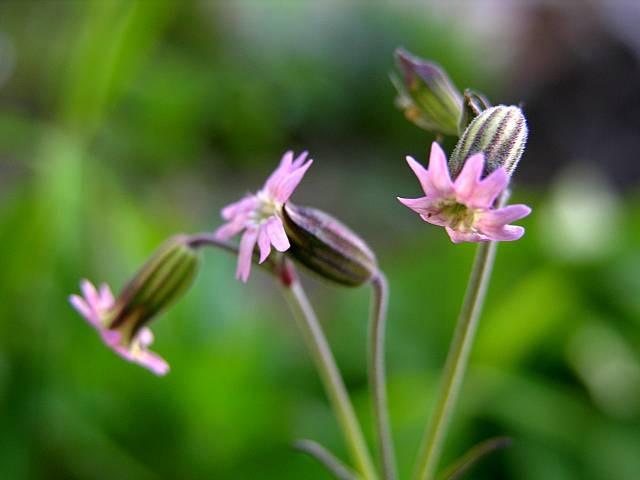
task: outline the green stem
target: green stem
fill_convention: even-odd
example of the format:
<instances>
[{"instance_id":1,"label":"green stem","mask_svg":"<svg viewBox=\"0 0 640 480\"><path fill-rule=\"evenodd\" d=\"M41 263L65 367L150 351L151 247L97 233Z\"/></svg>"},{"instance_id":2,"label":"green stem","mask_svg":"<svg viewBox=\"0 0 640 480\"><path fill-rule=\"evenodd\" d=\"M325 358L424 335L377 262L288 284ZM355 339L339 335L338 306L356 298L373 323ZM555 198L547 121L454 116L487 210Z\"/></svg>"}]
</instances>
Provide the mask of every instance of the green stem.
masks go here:
<instances>
[{"instance_id":1,"label":"green stem","mask_svg":"<svg viewBox=\"0 0 640 480\"><path fill-rule=\"evenodd\" d=\"M416 478L420 480L433 480L443 446L447 429L451 415L457 399L466 368L480 313L490 277L496 249L496 242L487 242L479 244L463 304L445 365L443 382L437 398L434 412L424 437L418 458L418 466Z\"/></svg>"},{"instance_id":2,"label":"green stem","mask_svg":"<svg viewBox=\"0 0 640 480\"><path fill-rule=\"evenodd\" d=\"M291 265L285 265L286 273L282 277L281 285L284 296L293 312L305 340L315 362L326 391L334 410L346 441L352 458L359 472L365 480L373 480L377 477L364 437L346 390L345 386L319 322Z\"/></svg>"},{"instance_id":3,"label":"green stem","mask_svg":"<svg viewBox=\"0 0 640 480\"><path fill-rule=\"evenodd\" d=\"M218 239L214 234L205 232L203 233L193 234L189 236L188 242L191 247L198 248L204 246L210 246L218 248L234 255L237 255L239 251L238 246L228 241ZM258 266L263 268L272 273L275 273L276 263L273 256L268 257L263 263L259 263L259 253L255 250L253 257L253 263Z\"/></svg>"},{"instance_id":4,"label":"green stem","mask_svg":"<svg viewBox=\"0 0 640 480\"><path fill-rule=\"evenodd\" d=\"M458 480L472 467L480 460L495 451L501 449L508 447L511 443L510 437L495 437L484 441L473 447L460 458L454 462L454 464L447 468L438 478L445 480Z\"/></svg>"},{"instance_id":5,"label":"green stem","mask_svg":"<svg viewBox=\"0 0 640 480\"><path fill-rule=\"evenodd\" d=\"M347 467L347 466L320 444L312 440L302 439L304 440L299 440L294 443L295 448L307 454L316 460L324 466L339 480L358 480L358 475Z\"/></svg>"},{"instance_id":6,"label":"green stem","mask_svg":"<svg viewBox=\"0 0 640 480\"><path fill-rule=\"evenodd\" d=\"M378 446L384 478L388 480L395 480L397 476L395 454L391 432L385 378L385 349L384 351L388 297L388 285L383 272L378 272L371 281L373 295L370 322L369 376L375 425L378 438Z\"/></svg>"},{"instance_id":7,"label":"green stem","mask_svg":"<svg viewBox=\"0 0 640 480\"><path fill-rule=\"evenodd\" d=\"M350 451L351 456L365 480L375 480L377 476L362 432L342 379L326 339L315 314L298 279L295 270L289 261L279 262L270 257L265 262L259 265L271 273L279 277L284 295L293 312L316 364L328 395L338 419ZM217 239L213 234L208 233L192 234L189 243L194 247L200 247L206 245L218 248L237 255L238 247L231 243ZM254 254L254 263L258 264L258 255ZM384 379L384 369L382 374Z\"/></svg>"}]
</instances>

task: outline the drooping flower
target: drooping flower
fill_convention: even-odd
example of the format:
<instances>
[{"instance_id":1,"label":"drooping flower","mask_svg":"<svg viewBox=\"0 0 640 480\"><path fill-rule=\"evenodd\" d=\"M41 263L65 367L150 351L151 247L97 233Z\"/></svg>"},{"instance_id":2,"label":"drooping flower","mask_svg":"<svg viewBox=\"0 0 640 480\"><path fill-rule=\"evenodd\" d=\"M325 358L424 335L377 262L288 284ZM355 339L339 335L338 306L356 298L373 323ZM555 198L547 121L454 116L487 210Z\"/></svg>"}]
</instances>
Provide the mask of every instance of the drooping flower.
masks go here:
<instances>
[{"instance_id":1,"label":"drooping flower","mask_svg":"<svg viewBox=\"0 0 640 480\"><path fill-rule=\"evenodd\" d=\"M99 292L88 280L83 280L80 285L83 296L71 295L69 299L72 305L99 333L104 343L119 355L127 360L141 365L159 376L168 373L169 366L159 355L147 349L153 341L153 334L147 325L169 306L180 298L189 288L198 270L200 257L197 247L193 245L188 235L178 234L170 238L154 251L149 258L124 287L116 300L107 285L102 283Z\"/></svg>"},{"instance_id":2,"label":"drooping flower","mask_svg":"<svg viewBox=\"0 0 640 480\"><path fill-rule=\"evenodd\" d=\"M505 190L509 182L509 176L503 167L498 168L483 179L482 175L484 167L484 156L481 152L468 157L455 181L451 180L450 174L445 153L435 141L432 145L428 170L408 155L407 162L417 177L425 193L424 197L413 199L397 198L405 205L419 214L424 221L444 227L453 242L511 241L521 238L524 233L524 227L509 225L509 223L527 216L532 211L529 207L521 204L508 206L501 208L494 208L495 199Z\"/></svg>"},{"instance_id":3,"label":"drooping flower","mask_svg":"<svg viewBox=\"0 0 640 480\"><path fill-rule=\"evenodd\" d=\"M307 160L307 152L302 153L294 159L293 151L289 151L284 154L279 165L266 181L263 187L255 194L251 194L239 201L229 205L222 210L221 215L227 222L216 230L215 234L217 238L224 240L244 231L240 241L236 277L246 283L250 273L254 246L258 244L260 254L259 263L264 262L270 254L272 245L277 251L283 252L289 249L290 244L284 229L282 218L282 209L312 163L311 159Z\"/></svg>"},{"instance_id":4,"label":"drooping flower","mask_svg":"<svg viewBox=\"0 0 640 480\"><path fill-rule=\"evenodd\" d=\"M149 327L141 327L132 338L128 338L124 331L117 329L111 329L110 325L117 314L118 308L108 284L101 284L99 292L89 280L82 280L81 285L83 296L71 295L69 299L72 305L99 333L103 341L109 348L128 361L136 363L150 370L157 375L165 375L169 370L169 365L158 355L147 348L153 341L153 335Z\"/></svg>"}]
</instances>

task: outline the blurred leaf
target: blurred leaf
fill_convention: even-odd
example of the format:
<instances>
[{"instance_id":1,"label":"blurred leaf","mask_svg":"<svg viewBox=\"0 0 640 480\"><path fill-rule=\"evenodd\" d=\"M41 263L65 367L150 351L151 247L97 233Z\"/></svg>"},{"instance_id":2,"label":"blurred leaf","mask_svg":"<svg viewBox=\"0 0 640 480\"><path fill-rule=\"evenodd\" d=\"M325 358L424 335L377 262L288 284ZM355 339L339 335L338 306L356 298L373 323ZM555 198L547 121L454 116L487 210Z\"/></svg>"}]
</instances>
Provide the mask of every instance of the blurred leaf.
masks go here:
<instances>
[{"instance_id":1,"label":"blurred leaf","mask_svg":"<svg viewBox=\"0 0 640 480\"><path fill-rule=\"evenodd\" d=\"M506 297L498 299L488 307L482 319L472 361L498 364L506 368L516 369L519 362L532 353L541 343L550 338L555 338L570 328L575 319L572 313L577 302L576 294L570 282L556 271L548 269L542 269L537 271L524 274L521 281L508 289Z\"/></svg>"},{"instance_id":2,"label":"blurred leaf","mask_svg":"<svg viewBox=\"0 0 640 480\"><path fill-rule=\"evenodd\" d=\"M170 16L173 2L169 0L146 1L142 0L127 1L115 0L106 2L94 1L82 3L82 19L68 71L68 78L64 85L62 113L63 122L79 132L91 133L99 126L106 109L110 106L133 72L157 41L160 34Z\"/></svg>"}]
</instances>

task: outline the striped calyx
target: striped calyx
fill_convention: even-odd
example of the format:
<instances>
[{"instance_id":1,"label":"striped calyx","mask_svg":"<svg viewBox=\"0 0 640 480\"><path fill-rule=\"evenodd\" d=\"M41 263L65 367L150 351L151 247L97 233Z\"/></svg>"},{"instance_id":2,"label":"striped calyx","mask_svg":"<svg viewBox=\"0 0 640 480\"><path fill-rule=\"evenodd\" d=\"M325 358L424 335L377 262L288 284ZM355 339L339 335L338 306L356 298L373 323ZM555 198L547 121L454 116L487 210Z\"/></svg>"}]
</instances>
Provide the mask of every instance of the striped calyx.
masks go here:
<instances>
[{"instance_id":1,"label":"striped calyx","mask_svg":"<svg viewBox=\"0 0 640 480\"><path fill-rule=\"evenodd\" d=\"M521 109L517 107L501 105L484 110L469 124L460 138L449 161L451 176L455 179L462 169L466 160L473 154L481 152L485 155L485 169L483 174L487 175L501 166L506 170L507 174L511 176L523 154L528 134L528 130L526 120Z\"/></svg>"},{"instance_id":2,"label":"striped calyx","mask_svg":"<svg viewBox=\"0 0 640 480\"><path fill-rule=\"evenodd\" d=\"M314 272L326 279L345 286L358 286L368 282L377 271L377 262L375 256L365 242L351 230L335 218L324 212L314 208L296 206L288 202L283 209L283 217L285 229L291 245L287 253L295 260Z\"/></svg>"},{"instance_id":3,"label":"striped calyx","mask_svg":"<svg viewBox=\"0 0 640 480\"><path fill-rule=\"evenodd\" d=\"M462 96L445 71L437 64L414 56L400 47L395 53L396 61L401 78L392 75L391 79L398 92L396 103L404 112L407 119L423 129L444 135L457 135L462 106Z\"/></svg>"},{"instance_id":4,"label":"striped calyx","mask_svg":"<svg viewBox=\"0 0 640 480\"><path fill-rule=\"evenodd\" d=\"M108 328L112 330L118 330L127 338L134 338L137 332L157 314L179 298L190 286L197 272L199 265L199 256L197 250L189 244L189 237L185 235L177 235L172 237L159 247L123 289L115 303L113 317Z\"/></svg>"}]
</instances>

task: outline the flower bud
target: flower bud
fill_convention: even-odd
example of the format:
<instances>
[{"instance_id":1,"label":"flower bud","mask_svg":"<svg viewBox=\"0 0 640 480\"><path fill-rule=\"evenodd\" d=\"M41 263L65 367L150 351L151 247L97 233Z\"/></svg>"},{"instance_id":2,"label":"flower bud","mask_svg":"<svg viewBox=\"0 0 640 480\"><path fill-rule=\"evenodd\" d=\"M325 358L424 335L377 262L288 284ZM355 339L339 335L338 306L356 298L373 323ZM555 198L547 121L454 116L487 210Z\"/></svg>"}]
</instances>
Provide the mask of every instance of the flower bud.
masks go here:
<instances>
[{"instance_id":1,"label":"flower bud","mask_svg":"<svg viewBox=\"0 0 640 480\"><path fill-rule=\"evenodd\" d=\"M188 243L189 237L185 235L176 235L168 240L155 251L149 259L123 289L113 308L113 317L108 327L111 330L118 330L125 336L133 339L139 330L157 314L176 300L187 290L195 276L199 265L199 258L197 250Z\"/></svg>"},{"instance_id":2,"label":"flower bud","mask_svg":"<svg viewBox=\"0 0 640 480\"><path fill-rule=\"evenodd\" d=\"M483 111L472 121L461 136L449 161L449 167L452 178L457 177L467 159L474 153L483 152L485 157L485 176L500 167L504 167L508 175L512 175L524 151L528 133L525 116L519 107L499 105Z\"/></svg>"},{"instance_id":3,"label":"flower bud","mask_svg":"<svg viewBox=\"0 0 640 480\"><path fill-rule=\"evenodd\" d=\"M287 202L283 210L283 217L285 229L291 245L287 252L296 260L318 274L327 279L346 286L359 286L370 280L377 271L377 262L374 254L362 239L335 218L317 209L306 207L299 207Z\"/></svg>"},{"instance_id":4,"label":"flower bud","mask_svg":"<svg viewBox=\"0 0 640 480\"><path fill-rule=\"evenodd\" d=\"M444 70L438 65L432 62L426 61L412 55L404 49L398 48L395 53L396 60L403 77L402 82L392 74L391 79L398 92L398 96L396 100L398 107L404 110L406 118L422 128L439 134L452 135L458 135L458 124L462 109L462 97Z\"/></svg>"},{"instance_id":5,"label":"flower bud","mask_svg":"<svg viewBox=\"0 0 640 480\"><path fill-rule=\"evenodd\" d=\"M463 106L461 116L459 121L458 130L459 134L462 135L471 121L483 111L491 107L489 100L481 94L467 88L464 92L463 99Z\"/></svg>"}]
</instances>

